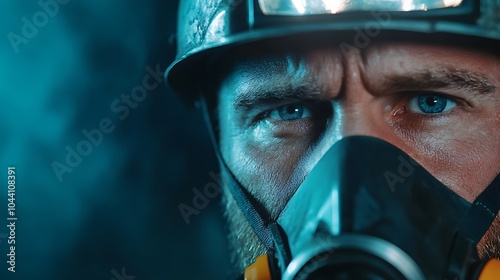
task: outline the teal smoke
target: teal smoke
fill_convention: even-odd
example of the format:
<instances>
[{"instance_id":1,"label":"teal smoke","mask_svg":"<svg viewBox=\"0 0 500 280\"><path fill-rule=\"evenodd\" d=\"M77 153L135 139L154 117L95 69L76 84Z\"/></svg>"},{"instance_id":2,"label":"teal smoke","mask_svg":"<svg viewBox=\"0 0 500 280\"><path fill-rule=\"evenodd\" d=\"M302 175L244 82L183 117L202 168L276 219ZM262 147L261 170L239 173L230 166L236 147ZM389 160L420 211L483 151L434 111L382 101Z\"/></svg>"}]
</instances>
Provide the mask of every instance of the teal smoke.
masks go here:
<instances>
[{"instance_id":1,"label":"teal smoke","mask_svg":"<svg viewBox=\"0 0 500 280\"><path fill-rule=\"evenodd\" d=\"M0 279L115 279L123 270L137 279L221 279L227 275L227 256L217 198L187 225L178 211L179 203L190 203L193 195L192 188L202 188L210 179L209 172L217 169L199 112L183 108L178 98L162 84L154 88L124 116L124 112L111 109L113 102L126 107L121 95L130 95L148 73L146 67L165 69L173 58L174 48L170 42L175 28L176 1L153 1L42 0L38 1L9 1L1 3L0 32L4 37L0 49L0 202ZM2 237L9 233L3 223L7 224L7 166L16 166L16 270L14 274L7 271L8 239ZM96 131L105 118L112 124L112 131L94 139L98 144L83 147L82 141L91 142L82 131Z\"/></svg>"}]
</instances>

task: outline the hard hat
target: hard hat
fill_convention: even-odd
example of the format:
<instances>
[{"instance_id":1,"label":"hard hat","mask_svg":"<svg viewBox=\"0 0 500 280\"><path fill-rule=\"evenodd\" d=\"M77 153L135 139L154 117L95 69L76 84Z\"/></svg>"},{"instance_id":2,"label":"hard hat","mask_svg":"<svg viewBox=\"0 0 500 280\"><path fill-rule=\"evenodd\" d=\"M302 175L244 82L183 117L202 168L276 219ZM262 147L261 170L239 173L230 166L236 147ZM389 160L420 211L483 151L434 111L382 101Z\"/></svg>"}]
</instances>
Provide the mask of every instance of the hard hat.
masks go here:
<instances>
[{"instance_id":1,"label":"hard hat","mask_svg":"<svg viewBox=\"0 0 500 280\"><path fill-rule=\"evenodd\" d=\"M177 42L177 53L175 61L170 65L166 73L167 82L174 89L189 99L194 99L199 93L199 85L207 62L233 47L274 38L285 38L295 35L321 32L350 31L364 29L369 36L376 36L382 30L387 30L428 34L453 34L498 40L500 39L500 0L181 0L178 13Z\"/></svg>"}]
</instances>

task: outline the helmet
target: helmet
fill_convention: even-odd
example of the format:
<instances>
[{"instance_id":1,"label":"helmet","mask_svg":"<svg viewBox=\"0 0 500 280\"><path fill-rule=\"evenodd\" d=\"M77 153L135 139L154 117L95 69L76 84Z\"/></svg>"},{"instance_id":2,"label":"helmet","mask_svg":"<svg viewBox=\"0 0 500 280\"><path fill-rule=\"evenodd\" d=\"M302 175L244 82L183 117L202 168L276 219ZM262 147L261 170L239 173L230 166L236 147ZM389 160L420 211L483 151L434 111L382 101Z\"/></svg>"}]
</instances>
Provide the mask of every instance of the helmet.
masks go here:
<instances>
[{"instance_id":1,"label":"helmet","mask_svg":"<svg viewBox=\"0 0 500 280\"><path fill-rule=\"evenodd\" d=\"M209 60L235 46L276 38L283 38L301 34L310 34L316 32L347 31L356 31L366 32L365 36L372 37L376 36L383 30L414 32L423 34L458 35L500 40L500 0L195 0L181 1L178 14L177 47L177 56L166 72L166 79L169 85L188 99L195 99L198 93L199 77L204 75L201 71ZM363 48L363 42L354 47Z\"/></svg>"},{"instance_id":2,"label":"helmet","mask_svg":"<svg viewBox=\"0 0 500 280\"><path fill-rule=\"evenodd\" d=\"M327 151L276 218L272 217L235 177L221 155L217 145L206 103L201 102L227 188L268 252L263 261L255 261L267 271L266 278L249 277L245 279L314 279L327 274L339 277L333 279L439 279L496 279L500 270L500 261L480 262L475 250L476 245L492 223L500 208L500 174L472 204L455 194L402 151L381 140L362 136L353 136L342 139ZM500 41L500 0L193 0L181 2L179 10L176 59L167 70L166 77L169 84L188 99L194 100L201 92L200 82L209 64L236 47L273 39L297 38L304 35L332 33L334 41L353 43L355 48L363 48L383 30L396 34L417 34L446 37L455 36L476 43L481 40ZM397 191L379 187L392 184L387 174L405 174ZM251 265L246 271L252 275L261 275ZM366 154L374 154L365 160ZM422 250L422 245L430 250Z\"/></svg>"}]
</instances>

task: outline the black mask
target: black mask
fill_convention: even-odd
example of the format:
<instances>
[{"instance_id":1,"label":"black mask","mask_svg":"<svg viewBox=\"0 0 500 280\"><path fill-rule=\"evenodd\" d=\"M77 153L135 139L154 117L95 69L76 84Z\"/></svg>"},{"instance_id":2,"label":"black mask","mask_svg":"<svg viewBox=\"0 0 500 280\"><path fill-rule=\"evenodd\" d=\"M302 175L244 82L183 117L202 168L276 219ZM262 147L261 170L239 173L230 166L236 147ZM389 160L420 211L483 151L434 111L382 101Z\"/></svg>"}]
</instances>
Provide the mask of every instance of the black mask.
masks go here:
<instances>
[{"instance_id":1,"label":"black mask","mask_svg":"<svg viewBox=\"0 0 500 280\"><path fill-rule=\"evenodd\" d=\"M280 248L278 263L284 279L471 279L482 270L476 251L476 245L489 227L498 211L499 204L485 205L483 200L479 205L469 203L442 184L401 150L379 139L369 137L357 136L345 138L337 143L325 154L291 198L273 226L273 234L278 235L283 244L275 244L274 248ZM498 195L499 187L497 177L492 188L488 188L489 195ZM484 194L479 198L484 200Z\"/></svg>"},{"instance_id":2,"label":"black mask","mask_svg":"<svg viewBox=\"0 0 500 280\"><path fill-rule=\"evenodd\" d=\"M267 258L270 279L416 279L446 279L453 280L477 279L485 270L485 261L480 262L476 249L476 245L489 228L500 208L500 174L473 203L469 203L440 182L405 153L391 144L377 138L362 136L347 137L337 142L320 160L300 186L276 219L237 181L220 154L214 135L210 130L226 184L235 200L255 232L268 251ZM486 265L491 275L500 270L500 261ZM212 126L205 106L205 114L208 125Z\"/></svg>"}]
</instances>

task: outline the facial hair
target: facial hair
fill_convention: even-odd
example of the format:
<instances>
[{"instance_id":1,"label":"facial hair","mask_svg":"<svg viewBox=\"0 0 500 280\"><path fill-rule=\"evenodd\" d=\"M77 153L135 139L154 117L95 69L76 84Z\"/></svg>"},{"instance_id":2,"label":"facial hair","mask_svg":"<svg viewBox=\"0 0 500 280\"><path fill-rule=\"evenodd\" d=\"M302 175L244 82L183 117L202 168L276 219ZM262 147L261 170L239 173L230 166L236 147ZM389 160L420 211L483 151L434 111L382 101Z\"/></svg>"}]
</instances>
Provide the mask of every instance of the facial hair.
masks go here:
<instances>
[{"instance_id":1,"label":"facial hair","mask_svg":"<svg viewBox=\"0 0 500 280\"><path fill-rule=\"evenodd\" d=\"M240 274L244 272L245 268L252 264L258 256L266 253L266 250L256 234L253 230L242 212L237 205L233 197L227 188L223 188L222 199L225 219L227 220L228 228L228 233L230 256L231 263L236 270L236 274Z\"/></svg>"},{"instance_id":2,"label":"facial hair","mask_svg":"<svg viewBox=\"0 0 500 280\"><path fill-rule=\"evenodd\" d=\"M500 259L500 211L496 217L486 234L482 238L478 244L477 249L478 249L478 253L481 259L488 259L495 258Z\"/></svg>"}]
</instances>

